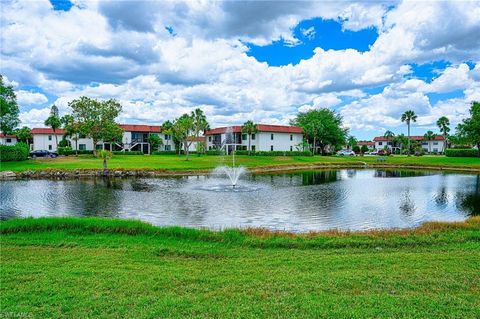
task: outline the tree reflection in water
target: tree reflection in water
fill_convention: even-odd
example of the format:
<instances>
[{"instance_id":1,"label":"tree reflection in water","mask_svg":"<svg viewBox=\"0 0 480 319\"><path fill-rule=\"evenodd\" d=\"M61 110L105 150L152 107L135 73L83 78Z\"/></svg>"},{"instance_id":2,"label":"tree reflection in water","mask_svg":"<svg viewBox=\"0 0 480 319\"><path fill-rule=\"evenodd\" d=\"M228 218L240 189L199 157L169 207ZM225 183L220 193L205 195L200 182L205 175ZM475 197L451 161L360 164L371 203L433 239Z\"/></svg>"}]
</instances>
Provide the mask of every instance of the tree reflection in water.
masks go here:
<instances>
[{"instance_id":1,"label":"tree reflection in water","mask_svg":"<svg viewBox=\"0 0 480 319\"><path fill-rule=\"evenodd\" d=\"M480 216L480 173L476 177L476 182L473 191L469 192L468 191L463 192L463 191L457 194L458 203L457 201L457 206L461 207L464 210L469 212L471 216Z\"/></svg>"}]
</instances>

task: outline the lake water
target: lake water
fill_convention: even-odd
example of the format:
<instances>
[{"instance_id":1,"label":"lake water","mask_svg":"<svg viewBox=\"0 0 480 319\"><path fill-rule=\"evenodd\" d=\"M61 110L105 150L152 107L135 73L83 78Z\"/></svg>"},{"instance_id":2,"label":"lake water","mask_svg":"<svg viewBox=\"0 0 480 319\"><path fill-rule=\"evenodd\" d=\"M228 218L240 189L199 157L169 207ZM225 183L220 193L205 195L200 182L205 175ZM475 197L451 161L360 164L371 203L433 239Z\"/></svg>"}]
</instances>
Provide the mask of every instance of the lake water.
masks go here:
<instances>
[{"instance_id":1,"label":"lake water","mask_svg":"<svg viewBox=\"0 0 480 319\"><path fill-rule=\"evenodd\" d=\"M228 179L208 176L169 177L163 178L48 180L22 180L0 181L0 217L4 219L29 216L100 216L141 220L157 225L171 225L217 229L232 227L262 227L277 230L286 230L298 232L322 230L336 228L346 230L363 230L377 228L401 228L417 226L426 221L458 221L480 213L480 175L432 172L379 170L324 170L277 174L243 175L234 190L226 184Z\"/></svg>"}]
</instances>

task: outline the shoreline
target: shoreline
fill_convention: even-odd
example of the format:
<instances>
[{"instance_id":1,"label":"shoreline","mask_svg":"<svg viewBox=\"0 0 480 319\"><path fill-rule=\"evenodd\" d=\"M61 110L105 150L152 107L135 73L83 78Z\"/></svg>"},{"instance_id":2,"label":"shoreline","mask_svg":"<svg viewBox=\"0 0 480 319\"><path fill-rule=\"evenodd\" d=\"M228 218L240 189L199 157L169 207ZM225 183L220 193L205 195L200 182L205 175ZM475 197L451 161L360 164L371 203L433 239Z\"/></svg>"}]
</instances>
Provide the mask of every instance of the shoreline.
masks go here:
<instances>
[{"instance_id":1,"label":"shoreline","mask_svg":"<svg viewBox=\"0 0 480 319\"><path fill-rule=\"evenodd\" d=\"M254 167L250 168L246 167L249 173L260 174L302 171L311 170L346 169L397 169L420 170L455 172L462 172L467 173L480 174L480 168L467 167L448 165L423 165L376 163L367 164L359 163L315 163L311 164L291 164L264 166ZM59 179L92 178L104 176L102 169L41 169L37 170L26 170L17 172L11 171L0 171L0 180L29 179ZM149 177L154 178L158 177L181 176L190 176L207 175L211 173L213 169L182 170L164 169L132 169L116 168L108 170L108 177Z\"/></svg>"}]
</instances>

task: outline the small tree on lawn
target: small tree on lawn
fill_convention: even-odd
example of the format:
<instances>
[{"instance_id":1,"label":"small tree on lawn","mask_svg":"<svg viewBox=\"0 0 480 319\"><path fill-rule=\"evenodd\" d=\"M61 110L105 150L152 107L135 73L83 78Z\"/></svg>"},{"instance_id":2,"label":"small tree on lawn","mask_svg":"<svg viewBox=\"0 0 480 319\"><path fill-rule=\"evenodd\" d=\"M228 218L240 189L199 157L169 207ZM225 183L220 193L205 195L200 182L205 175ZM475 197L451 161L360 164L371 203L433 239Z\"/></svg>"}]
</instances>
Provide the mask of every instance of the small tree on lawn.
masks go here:
<instances>
[{"instance_id":1,"label":"small tree on lawn","mask_svg":"<svg viewBox=\"0 0 480 319\"><path fill-rule=\"evenodd\" d=\"M109 160L112 158L113 154L112 152L104 150L100 150L98 153L98 156L102 159L103 169L103 175L106 176L108 175L107 162Z\"/></svg>"},{"instance_id":2,"label":"small tree on lawn","mask_svg":"<svg viewBox=\"0 0 480 319\"><path fill-rule=\"evenodd\" d=\"M121 140L123 131L115 122L116 117L120 114L122 107L116 100L112 99L101 101L83 96L78 99L73 100L69 104L73 111L73 116L76 122L78 122L80 132L93 140L94 155L96 156L96 150L98 141L114 141Z\"/></svg>"},{"instance_id":3,"label":"small tree on lawn","mask_svg":"<svg viewBox=\"0 0 480 319\"><path fill-rule=\"evenodd\" d=\"M349 136L347 140L348 149L350 150L351 149L352 151L354 147L357 146L358 140L353 136Z\"/></svg>"},{"instance_id":4,"label":"small tree on lawn","mask_svg":"<svg viewBox=\"0 0 480 319\"><path fill-rule=\"evenodd\" d=\"M79 126L75 119L72 115L68 114L66 115L65 115L61 118L61 122L65 131L65 137L69 137L75 141L75 155L78 155L78 148L79 130Z\"/></svg>"},{"instance_id":5,"label":"small tree on lawn","mask_svg":"<svg viewBox=\"0 0 480 319\"><path fill-rule=\"evenodd\" d=\"M203 111L199 108L198 108L191 112L192 123L192 127L193 135L195 138L196 144L196 148L197 152L202 149L201 148L200 143L202 143L199 138L200 136L204 134L205 131L209 129L209 124L207 120L206 116Z\"/></svg>"},{"instance_id":6,"label":"small tree on lawn","mask_svg":"<svg viewBox=\"0 0 480 319\"><path fill-rule=\"evenodd\" d=\"M249 120L245 122L241 128L242 133L248 135L248 155L252 154L251 153L251 138L252 134L256 134L258 132L257 125L250 120Z\"/></svg>"},{"instance_id":7,"label":"small tree on lawn","mask_svg":"<svg viewBox=\"0 0 480 319\"><path fill-rule=\"evenodd\" d=\"M150 152L157 151L162 144L163 146L163 140L156 134L150 134L150 135L147 139L150 145Z\"/></svg>"},{"instance_id":8,"label":"small tree on lawn","mask_svg":"<svg viewBox=\"0 0 480 319\"><path fill-rule=\"evenodd\" d=\"M445 147L443 148L447 148L448 144L448 135L450 131L450 126L449 128L450 123L449 119L447 117L443 116L439 118L436 123L438 127L444 138Z\"/></svg>"},{"instance_id":9,"label":"small tree on lawn","mask_svg":"<svg viewBox=\"0 0 480 319\"><path fill-rule=\"evenodd\" d=\"M361 146L360 152L363 154L367 152L368 152L369 149L367 145L365 145L365 144Z\"/></svg>"}]
</instances>

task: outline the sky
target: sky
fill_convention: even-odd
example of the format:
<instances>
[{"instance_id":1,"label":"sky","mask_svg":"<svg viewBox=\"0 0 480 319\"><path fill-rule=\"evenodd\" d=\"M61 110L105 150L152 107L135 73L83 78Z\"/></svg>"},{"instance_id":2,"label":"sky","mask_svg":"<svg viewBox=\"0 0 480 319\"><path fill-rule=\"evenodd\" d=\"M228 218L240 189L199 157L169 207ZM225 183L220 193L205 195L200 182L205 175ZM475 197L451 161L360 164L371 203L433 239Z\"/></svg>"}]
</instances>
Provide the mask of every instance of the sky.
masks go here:
<instances>
[{"instance_id":1,"label":"sky","mask_svg":"<svg viewBox=\"0 0 480 319\"><path fill-rule=\"evenodd\" d=\"M339 113L350 133L360 139L370 139L389 130L397 134L406 133L406 125L399 120L405 110L414 110L418 116L411 133L422 135L428 130L438 131L435 122L441 116L448 116L453 127L467 116L471 101L480 99L480 1L370 1L366 2L334 1L124 1L46 0L18 1L1 0L0 41L0 72L15 89L20 107L22 125L41 128L53 103L59 107L61 115L69 112L68 102L83 95L101 99L116 98L124 108L118 120L122 123L162 124L198 107L205 111L211 127L241 124L250 119L257 123L288 124L298 113L318 108L328 108Z\"/></svg>"}]
</instances>

